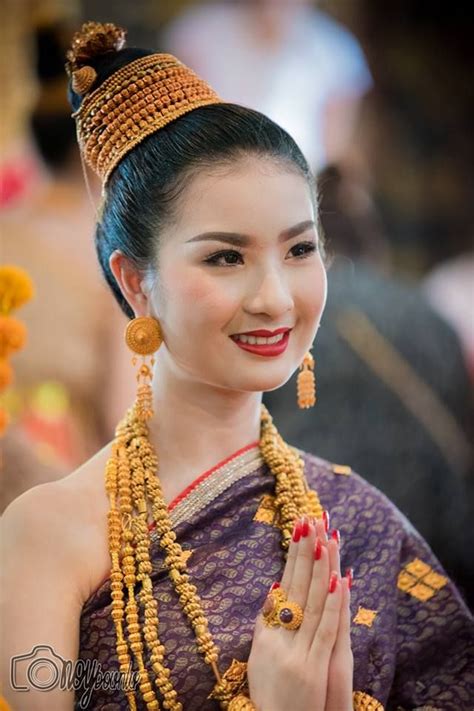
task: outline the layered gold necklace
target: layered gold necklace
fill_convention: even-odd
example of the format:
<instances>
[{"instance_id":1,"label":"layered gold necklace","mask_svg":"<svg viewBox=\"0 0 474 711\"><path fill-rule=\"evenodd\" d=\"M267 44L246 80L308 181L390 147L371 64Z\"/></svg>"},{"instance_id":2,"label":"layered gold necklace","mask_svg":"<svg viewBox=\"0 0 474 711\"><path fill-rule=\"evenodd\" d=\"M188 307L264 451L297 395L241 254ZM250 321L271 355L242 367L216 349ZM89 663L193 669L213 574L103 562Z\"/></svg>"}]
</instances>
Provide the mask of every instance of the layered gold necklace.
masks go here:
<instances>
[{"instance_id":1,"label":"layered gold necklace","mask_svg":"<svg viewBox=\"0 0 474 711\"><path fill-rule=\"evenodd\" d=\"M150 552L151 539L148 526L149 510L155 522L159 544L164 552L164 563L185 614L195 634L198 649L216 677L216 683L209 697L219 701L222 709L232 711L254 708L247 695L246 663L235 660L222 675L218 669L219 650L212 638L197 590L187 571L186 556L173 531L158 475L158 457L150 442L147 422L152 409L143 405L150 397L150 392L145 390L118 426L106 470L106 488L109 498L108 533L111 562L111 580L112 615L116 630L118 663L124 678L129 678L133 658L137 667L140 693L149 711L161 709L154 687L163 697L163 708L178 711L183 708L171 681L170 669L164 664L165 650L158 636L158 604L153 594ZM309 490L304 474L304 463L296 450L287 444L279 434L267 409L262 404L260 447L262 456L275 478L275 505L280 521L282 550L286 559L295 519L305 514L321 519L323 510L316 492ZM129 688L125 691L131 711L137 709L135 691ZM143 660L146 645L155 677L153 682ZM139 608L135 595L136 584L140 586L137 598L143 610L144 622L142 630L139 623Z\"/></svg>"}]
</instances>

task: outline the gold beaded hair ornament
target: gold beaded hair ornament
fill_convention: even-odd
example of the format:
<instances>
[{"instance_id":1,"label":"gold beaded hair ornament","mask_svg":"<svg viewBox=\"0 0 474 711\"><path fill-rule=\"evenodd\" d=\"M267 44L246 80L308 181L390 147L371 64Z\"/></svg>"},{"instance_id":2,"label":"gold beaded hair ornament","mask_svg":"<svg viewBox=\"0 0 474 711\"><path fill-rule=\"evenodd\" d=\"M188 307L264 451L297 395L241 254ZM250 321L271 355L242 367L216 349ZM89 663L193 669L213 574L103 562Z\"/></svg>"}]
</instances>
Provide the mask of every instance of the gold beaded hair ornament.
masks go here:
<instances>
[{"instance_id":1,"label":"gold beaded hair ornament","mask_svg":"<svg viewBox=\"0 0 474 711\"><path fill-rule=\"evenodd\" d=\"M175 57L165 53L155 53L133 60L112 74L95 89L91 91L97 77L96 70L88 63L95 57L120 51L125 47L126 31L112 24L88 22L74 35L71 48L68 52L66 68L71 78L71 86L83 99L80 108L74 113L80 149L87 165L106 183L110 175L122 158L145 138L180 116L202 106L224 102L210 86Z\"/></svg>"},{"instance_id":2,"label":"gold beaded hair ornament","mask_svg":"<svg viewBox=\"0 0 474 711\"><path fill-rule=\"evenodd\" d=\"M254 707L248 696L245 661L234 660L226 671L219 670L219 649L213 640L200 598L187 569L187 558L173 530L159 479L158 458L149 438L148 422L153 415L151 381L155 354L163 340L158 320L148 317L132 319L126 330L126 340L135 356L143 358L137 376L138 388L136 401L117 426L111 456L106 466L105 485L109 499L108 534L111 563L110 585L118 664L124 679L129 679L133 661L139 680L139 692L149 711L161 709L156 692L162 697L164 709L182 711L165 658L165 648L159 640L158 604L153 592L150 550L149 511L154 520L169 577L196 638L198 649L213 672L216 682L209 698L219 701L221 708L228 711L250 711ZM67 66L73 88L84 97L80 108L75 114L80 148L86 162L105 183L120 160L146 137L176 118L198 107L222 101L209 86L170 54L154 54L134 60L114 73L94 90L97 73L90 63L96 56L123 49L126 32L112 24L86 23L73 39ZM279 434L266 408L262 405L260 448L262 457L275 477L275 505L280 528L283 559L287 554L295 520L304 514L321 519L323 510L316 492L310 490L304 475L304 463L295 449L286 444ZM137 711L137 701L134 688L125 687L130 710ZM302 389L305 406L312 399L306 383ZM151 669L145 665L145 651L149 654ZM143 626L139 622L139 607L143 613ZM309 362L302 366L304 371L312 370Z\"/></svg>"}]
</instances>

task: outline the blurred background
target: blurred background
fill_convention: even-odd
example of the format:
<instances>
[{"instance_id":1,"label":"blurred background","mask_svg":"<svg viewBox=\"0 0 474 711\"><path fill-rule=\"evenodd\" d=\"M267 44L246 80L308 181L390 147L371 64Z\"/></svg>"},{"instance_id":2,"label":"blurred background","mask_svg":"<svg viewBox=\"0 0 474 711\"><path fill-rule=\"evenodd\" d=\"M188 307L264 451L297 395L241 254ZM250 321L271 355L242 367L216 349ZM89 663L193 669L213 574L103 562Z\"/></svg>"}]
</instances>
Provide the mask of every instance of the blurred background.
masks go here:
<instances>
[{"instance_id":1,"label":"blurred background","mask_svg":"<svg viewBox=\"0 0 474 711\"><path fill-rule=\"evenodd\" d=\"M84 20L111 21L128 28L128 44L172 52L208 80L224 99L256 108L277 121L295 137L319 179L322 230L325 234L329 282L328 304L314 347L318 401L312 411L297 411L294 380L264 397L283 436L292 444L336 463L347 464L388 495L425 537L470 604L474 606L473 529L474 253L473 57L470 8L417 0L320 0L172 0L1 1L0 208L2 263L26 268L35 286L35 297L19 314L28 331L27 345L11 358L15 380L4 384L1 398L10 420L2 440L1 509L29 487L68 474L112 438L115 425L134 395L134 373L122 339L125 320L102 281L93 247L94 197L86 192L66 91L64 56L73 33Z\"/></svg>"}]
</instances>

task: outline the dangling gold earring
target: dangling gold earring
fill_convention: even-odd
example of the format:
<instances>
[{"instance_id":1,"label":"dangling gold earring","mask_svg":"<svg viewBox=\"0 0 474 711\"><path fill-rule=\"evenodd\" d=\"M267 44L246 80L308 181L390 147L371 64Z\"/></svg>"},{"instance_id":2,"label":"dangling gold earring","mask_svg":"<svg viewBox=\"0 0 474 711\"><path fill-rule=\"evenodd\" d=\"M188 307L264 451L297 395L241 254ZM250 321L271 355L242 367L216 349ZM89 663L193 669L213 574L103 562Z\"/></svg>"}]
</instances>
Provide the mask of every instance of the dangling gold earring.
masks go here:
<instances>
[{"instance_id":1,"label":"dangling gold earring","mask_svg":"<svg viewBox=\"0 0 474 711\"><path fill-rule=\"evenodd\" d=\"M159 322L153 317L138 317L133 319L128 323L125 334L126 343L131 350L142 357L142 363L136 376L138 385L136 403L136 409L139 419L146 421L153 417L153 405L151 384L155 360L152 356L149 365L146 358L158 350L163 340ZM135 355L132 359L133 366L137 365L138 359Z\"/></svg>"},{"instance_id":2,"label":"dangling gold earring","mask_svg":"<svg viewBox=\"0 0 474 711\"><path fill-rule=\"evenodd\" d=\"M309 350L304 357L303 361L300 367L300 371L297 378L297 396L299 408L304 409L314 406L316 399L316 395L315 376L314 372L315 362L312 355Z\"/></svg>"}]
</instances>

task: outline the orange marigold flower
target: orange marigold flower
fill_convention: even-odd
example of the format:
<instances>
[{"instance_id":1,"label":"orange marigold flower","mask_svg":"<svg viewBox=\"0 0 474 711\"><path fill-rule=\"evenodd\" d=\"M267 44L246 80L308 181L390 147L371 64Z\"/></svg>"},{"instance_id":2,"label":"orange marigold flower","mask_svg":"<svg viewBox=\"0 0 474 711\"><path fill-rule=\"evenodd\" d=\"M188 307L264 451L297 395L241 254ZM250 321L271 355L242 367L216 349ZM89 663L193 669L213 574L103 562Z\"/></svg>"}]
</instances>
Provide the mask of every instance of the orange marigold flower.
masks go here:
<instances>
[{"instance_id":1,"label":"orange marigold flower","mask_svg":"<svg viewBox=\"0 0 474 711\"><path fill-rule=\"evenodd\" d=\"M4 359L0 359L0 391L4 390L10 385L13 380L13 370L11 366L8 361Z\"/></svg>"},{"instance_id":2,"label":"orange marigold flower","mask_svg":"<svg viewBox=\"0 0 474 711\"><path fill-rule=\"evenodd\" d=\"M26 271L19 267L11 265L5 265L0 267L0 312L3 314L8 314L13 310L17 309L33 298L34 294L34 288L32 280Z\"/></svg>"},{"instance_id":3,"label":"orange marigold flower","mask_svg":"<svg viewBox=\"0 0 474 711\"><path fill-rule=\"evenodd\" d=\"M12 353L22 348L26 341L27 330L24 324L16 319L9 316L0 315L0 358L5 358Z\"/></svg>"},{"instance_id":4,"label":"orange marigold flower","mask_svg":"<svg viewBox=\"0 0 474 711\"><path fill-rule=\"evenodd\" d=\"M0 408L0 436L4 433L9 423L9 417L7 412L2 408Z\"/></svg>"}]
</instances>

